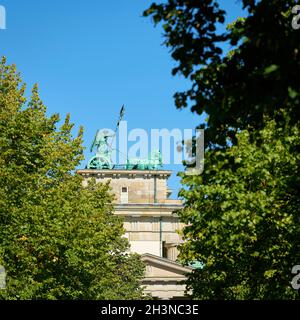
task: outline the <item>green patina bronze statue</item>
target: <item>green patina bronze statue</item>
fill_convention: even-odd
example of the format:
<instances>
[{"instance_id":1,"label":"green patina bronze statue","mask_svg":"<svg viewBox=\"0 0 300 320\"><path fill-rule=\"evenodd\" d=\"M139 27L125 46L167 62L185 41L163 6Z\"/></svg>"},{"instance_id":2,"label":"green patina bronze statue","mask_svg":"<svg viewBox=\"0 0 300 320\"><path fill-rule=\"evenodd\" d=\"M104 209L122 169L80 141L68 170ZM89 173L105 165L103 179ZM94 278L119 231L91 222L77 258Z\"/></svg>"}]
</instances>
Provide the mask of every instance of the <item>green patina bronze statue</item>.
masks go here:
<instances>
[{"instance_id":1,"label":"green patina bronze statue","mask_svg":"<svg viewBox=\"0 0 300 320\"><path fill-rule=\"evenodd\" d=\"M109 134L108 130L98 130L96 134L90 149L90 152L94 152L93 151L96 146L96 153L89 161L87 165L87 169L94 169L98 170L105 169L111 169L114 167L112 163L112 141L109 145L108 139L110 138L114 139L116 135L119 125L124 115L124 106L122 106L116 128L113 134ZM143 159L135 158L127 159L127 163L123 167L124 169L129 170L155 170L159 169L162 165L162 158L161 154L159 150L152 152L147 159Z\"/></svg>"},{"instance_id":2,"label":"green patina bronze statue","mask_svg":"<svg viewBox=\"0 0 300 320\"><path fill-rule=\"evenodd\" d=\"M96 146L96 153L89 161L87 165L87 169L112 169L113 167L111 155L113 150L111 146L112 146L112 142L109 144L108 140L110 137L113 138L115 137L120 123L124 115L125 111L124 104L120 111L119 117L116 128L113 134L108 134L107 130L101 131L103 130L98 130L96 134L93 142L90 149L90 152L93 152L93 150Z\"/></svg>"},{"instance_id":3,"label":"green patina bronze statue","mask_svg":"<svg viewBox=\"0 0 300 320\"><path fill-rule=\"evenodd\" d=\"M151 153L147 159L132 158L127 160L126 169L129 170L134 170L132 169L141 170L155 170L159 169L162 165L162 158L161 154L159 150L156 150Z\"/></svg>"},{"instance_id":4,"label":"green patina bronze statue","mask_svg":"<svg viewBox=\"0 0 300 320\"><path fill-rule=\"evenodd\" d=\"M112 151L111 147L108 142L108 138L110 137L114 137L115 133L111 135L108 134L108 131L104 131L98 130L95 137L90 149L91 153L93 150L95 146L96 148L96 154L89 161L87 167L89 169L112 169L112 161L111 157Z\"/></svg>"}]
</instances>

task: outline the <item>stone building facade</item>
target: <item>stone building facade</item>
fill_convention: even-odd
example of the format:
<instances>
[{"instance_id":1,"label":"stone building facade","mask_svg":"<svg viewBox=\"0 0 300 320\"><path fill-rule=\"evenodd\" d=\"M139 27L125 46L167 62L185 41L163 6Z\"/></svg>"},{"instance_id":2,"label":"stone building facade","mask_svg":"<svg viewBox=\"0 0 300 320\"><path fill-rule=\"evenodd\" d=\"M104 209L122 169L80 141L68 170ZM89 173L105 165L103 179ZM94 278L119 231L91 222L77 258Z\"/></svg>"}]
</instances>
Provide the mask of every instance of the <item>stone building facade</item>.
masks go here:
<instances>
[{"instance_id":1,"label":"stone building facade","mask_svg":"<svg viewBox=\"0 0 300 320\"><path fill-rule=\"evenodd\" d=\"M146 292L150 293L153 297L161 299L169 299L184 298L185 285L179 283L186 278L186 273L190 272L191 268L182 266L176 262L178 254L177 245L183 241L176 231L181 229L183 226L174 212L178 209L182 208L182 202L178 200L169 199L171 192L167 185L167 181L172 172L164 170L119 170L115 169L109 170L104 169L100 170L93 170L86 169L82 170L78 170L78 174L82 175L86 184L89 178L95 178L97 182L105 182L109 181L113 192L115 196L115 214L123 216L124 221L125 235L129 240L131 251L142 255L142 259L147 265L145 277L143 283L146 288Z\"/></svg>"}]
</instances>

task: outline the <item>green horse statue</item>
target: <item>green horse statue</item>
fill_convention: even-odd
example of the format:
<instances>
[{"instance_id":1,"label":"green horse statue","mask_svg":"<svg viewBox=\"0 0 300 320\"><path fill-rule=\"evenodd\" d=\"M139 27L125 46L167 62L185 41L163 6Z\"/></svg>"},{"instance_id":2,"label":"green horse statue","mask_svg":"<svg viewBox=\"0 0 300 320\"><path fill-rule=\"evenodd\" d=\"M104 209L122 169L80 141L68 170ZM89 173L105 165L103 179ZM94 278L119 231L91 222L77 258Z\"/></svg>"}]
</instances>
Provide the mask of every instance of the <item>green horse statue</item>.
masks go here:
<instances>
[{"instance_id":1,"label":"green horse statue","mask_svg":"<svg viewBox=\"0 0 300 320\"><path fill-rule=\"evenodd\" d=\"M146 159L132 158L127 160L126 169L129 170L135 170L133 169L140 170L158 170L161 166L162 168L162 158L161 154L159 150L156 150L151 153L148 157L148 159Z\"/></svg>"}]
</instances>

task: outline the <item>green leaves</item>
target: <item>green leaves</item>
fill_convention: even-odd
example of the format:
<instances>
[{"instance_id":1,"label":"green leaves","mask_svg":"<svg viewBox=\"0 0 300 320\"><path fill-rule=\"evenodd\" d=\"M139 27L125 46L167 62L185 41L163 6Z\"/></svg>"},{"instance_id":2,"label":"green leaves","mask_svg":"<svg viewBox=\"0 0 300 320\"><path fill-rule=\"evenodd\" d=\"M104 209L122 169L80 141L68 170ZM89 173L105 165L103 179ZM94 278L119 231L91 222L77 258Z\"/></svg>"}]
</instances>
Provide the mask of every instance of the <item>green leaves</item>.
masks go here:
<instances>
[{"instance_id":1,"label":"green leaves","mask_svg":"<svg viewBox=\"0 0 300 320\"><path fill-rule=\"evenodd\" d=\"M278 70L279 66L274 64L271 65L265 68L264 73L264 75L269 75L271 73L276 72L274 71Z\"/></svg>"},{"instance_id":2,"label":"green leaves","mask_svg":"<svg viewBox=\"0 0 300 320\"><path fill-rule=\"evenodd\" d=\"M225 150L208 150L205 157L205 169L203 175L198 177L183 176L182 182L189 187L189 190L181 190L181 195L185 200L185 207L179 214L180 220L189 226L182 231L186 242L182 244L180 258L185 263L189 263L196 259L204 264L204 268L195 270L188 280L188 286L192 291L195 298L208 299L278 299L299 297L297 292L290 287L291 275L290 270L300 259L299 197L293 188L299 174L300 155L292 147L300 143L299 124L293 125L287 120L284 128L278 126L275 120L266 120L266 127L258 133L261 138L260 146L250 140L250 133L242 130L238 135L238 144ZM282 112L281 117L288 118L286 113ZM236 161L239 166L235 168ZM233 157L235 161L229 161Z\"/></svg>"},{"instance_id":3,"label":"green leaves","mask_svg":"<svg viewBox=\"0 0 300 320\"><path fill-rule=\"evenodd\" d=\"M225 13L214 0L203 1L169 0L159 4L153 4L143 15L154 17L155 23L162 23L164 27L165 45L171 49L171 55L177 64L172 71L173 75L182 74L191 81L191 87L187 91L174 93L176 108L191 107L191 112L208 115L207 121L198 127L205 128L206 153L204 173L200 176L182 176L182 182L187 188L179 192L185 201L185 208L180 213L181 221L188 225L182 232L186 241L181 247L181 260L188 264L196 260L203 263L204 267L193 272L188 281L188 289L192 290L195 298L225 299L294 298L299 296L290 286L292 266L300 261L299 191L300 187L299 170L299 136L300 100L299 96L300 50L300 34L291 28L291 3L286 0L242 0L245 18L240 18L228 25L224 32L217 25L224 22ZM221 49L229 45L231 51L223 53Z\"/></svg>"},{"instance_id":4,"label":"green leaves","mask_svg":"<svg viewBox=\"0 0 300 320\"><path fill-rule=\"evenodd\" d=\"M0 290L0 298L5 299L136 299L142 296L140 281L143 276L144 267L139 257L128 253L129 242L123 236L123 221L113 214L112 197L108 185L97 184L92 180L86 188L82 187L82 178L73 173L83 157L82 136L82 127L75 138L71 133L73 125L70 121L70 115L61 123L58 115L46 117L46 109L39 97L37 84L33 87L31 100L25 105L23 85L14 66L7 66L4 59L0 65L0 221L0 264L5 266L7 274L7 290Z\"/></svg>"},{"instance_id":5,"label":"green leaves","mask_svg":"<svg viewBox=\"0 0 300 320\"><path fill-rule=\"evenodd\" d=\"M299 92L299 85L300 61L299 57L300 47L300 33L294 31L291 27L292 14L290 0L280 0L242 1L245 17L230 23L225 31L220 31L219 24L225 22L225 13L219 5L219 1L213 0L206 1L171 0L158 4L153 4L143 15L153 17L156 24L162 23L164 30L165 45L171 50L172 57L177 64L172 70L172 74L181 74L191 80L191 86L187 91L175 93L174 97L176 108L183 108L190 106L192 112L210 115L206 125L205 140L207 146L226 146L230 137L232 144L236 144L235 136L237 131L250 128L257 129L253 134L257 133L264 125L264 116L273 117L277 110L283 108L294 115L293 120L299 119L300 99L295 99L295 92ZM231 51L223 53L221 49L228 46L230 42Z\"/></svg>"}]
</instances>

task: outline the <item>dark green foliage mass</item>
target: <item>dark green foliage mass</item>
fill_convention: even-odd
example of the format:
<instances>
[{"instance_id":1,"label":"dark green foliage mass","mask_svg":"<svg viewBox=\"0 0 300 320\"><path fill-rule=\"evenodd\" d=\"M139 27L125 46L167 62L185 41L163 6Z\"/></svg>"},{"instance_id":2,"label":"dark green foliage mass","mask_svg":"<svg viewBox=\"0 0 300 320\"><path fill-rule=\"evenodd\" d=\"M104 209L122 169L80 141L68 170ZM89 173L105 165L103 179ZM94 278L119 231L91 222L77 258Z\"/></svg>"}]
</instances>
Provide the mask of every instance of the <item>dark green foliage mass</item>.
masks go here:
<instances>
[{"instance_id":1,"label":"dark green foliage mass","mask_svg":"<svg viewBox=\"0 0 300 320\"><path fill-rule=\"evenodd\" d=\"M226 151L207 151L205 158L205 170L201 176L183 177L183 183L189 188L180 192L185 200L185 208L179 213L181 221L187 224L182 233L186 241L181 248L181 259L187 263L194 260L203 262L204 268L195 270L189 277L188 286L193 290L194 298L215 299L279 299L300 297L291 286L292 275L291 268L300 262L300 217L299 210L300 200L299 193L295 188L299 174L300 153L294 146L300 146L299 125L287 126L283 129L276 127L276 122L272 119L260 133L262 140L259 149L255 143L251 143L249 132L245 130L237 135L238 143Z\"/></svg>"},{"instance_id":2,"label":"dark green foliage mass","mask_svg":"<svg viewBox=\"0 0 300 320\"><path fill-rule=\"evenodd\" d=\"M299 76L300 72L300 30L292 29L292 8L297 1L279 0L241 0L245 15L224 28L226 14L217 0L169 0L158 4L154 3L144 12L144 16L151 16L156 24L163 23L165 44L171 51L172 57L177 63L172 74L181 74L190 80L190 89L174 94L177 109L191 106L192 113L207 114L207 123L198 124L200 128L205 128L205 144L206 148L203 175L188 176L182 173L182 183L187 187L179 192L185 201L185 207L179 214L180 218L186 225L182 232L185 242L181 247L180 259L187 264L196 260L202 263L203 267L192 272L187 282L194 298L207 299L282 299L299 298L299 293L291 287L292 267L300 263L300 212L299 208L300 190L299 156L300 146L299 136L300 94Z\"/></svg>"},{"instance_id":3,"label":"dark green foliage mass","mask_svg":"<svg viewBox=\"0 0 300 320\"><path fill-rule=\"evenodd\" d=\"M244 7L246 18L239 18L225 29L219 26L225 22L226 13L220 6L218 0L170 0L160 4L153 4L143 14L152 17L155 23L162 23L164 30L165 45L170 48L173 59L177 62L177 66L173 69L173 74L181 74L191 80L192 87L184 92L175 93L175 103L178 108L186 107L191 104L191 110L199 114L205 112L209 115L205 135L206 144L226 145L228 137L235 142L235 137L237 130L250 129L257 133L264 125L264 114L275 118L277 110L283 108L293 114L293 120L299 119L300 111L299 75L300 71L300 31L292 29L292 7L297 3L287 0L241 0L240 4ZM229 46L230 51L223 52ZM227 0L232 2L236 0Z\"/></svg>"}]
</instances>

